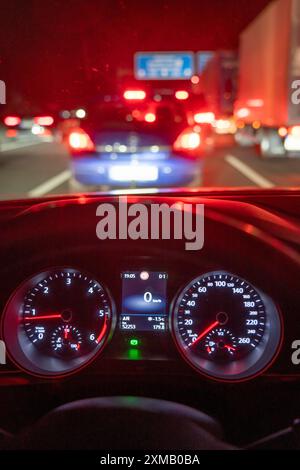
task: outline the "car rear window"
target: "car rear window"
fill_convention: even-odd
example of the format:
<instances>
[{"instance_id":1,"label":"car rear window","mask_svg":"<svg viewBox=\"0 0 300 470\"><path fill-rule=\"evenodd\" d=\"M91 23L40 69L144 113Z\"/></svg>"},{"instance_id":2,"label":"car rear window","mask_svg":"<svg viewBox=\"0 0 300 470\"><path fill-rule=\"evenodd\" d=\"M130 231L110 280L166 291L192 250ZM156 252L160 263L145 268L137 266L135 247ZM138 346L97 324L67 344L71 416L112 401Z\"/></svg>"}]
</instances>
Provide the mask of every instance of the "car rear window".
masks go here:
<instances>
[{"instance_id":1,"label":"car rear window","mask_svg":"<svg viewBox=\"0 0 300 470\"><path fill-rule=\"evenodd\" d=\"M145 106L143 105L130 107L120 106L115 107L109 106L105 107L101 106L94 107L89 110L87 116L87 124L93 125L93 127L104 129L123 128L132 128L145 129L161 127L166 128L173 126L187 126L187 120L184 112L180 109L173 108L169 106Z\"/></svg>"}]
</instances>

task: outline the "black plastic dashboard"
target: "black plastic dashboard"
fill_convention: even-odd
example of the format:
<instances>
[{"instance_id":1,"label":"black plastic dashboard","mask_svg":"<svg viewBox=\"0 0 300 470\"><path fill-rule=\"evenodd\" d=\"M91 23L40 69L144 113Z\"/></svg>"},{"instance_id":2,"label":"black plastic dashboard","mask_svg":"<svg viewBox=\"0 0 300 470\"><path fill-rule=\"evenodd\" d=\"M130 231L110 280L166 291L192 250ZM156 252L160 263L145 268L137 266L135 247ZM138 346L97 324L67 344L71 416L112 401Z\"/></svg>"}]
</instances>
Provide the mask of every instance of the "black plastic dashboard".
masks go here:
<instances>
[{"instance_id":1,"label":"black plastic dashboard","mask_svg":"<svg viewBox=\"0 0 300 470\"><path fill-rule=\"evenodd\" d=\"M204 204L204 247L198 251L186 251L184 240L174 239L146 240L99 240L96 235L97 216L96 210L100 203L118 204L118 196L84 196L1 204L1 286L2 336L5 340L8 353L7 363L0 366L0 393L4 395L8 392L23 403L42 392L45 402L35 407L37 416L52 402L57 404L66 400L96 394L130 394L168 397L203 408L223 421L233 414L238 396L243 410L238 419L247 421L252 412L251 395L261 393L261 408L271 414L272 407L282 401L289 386L290 400L278 426L298 414L297 396L300 386L300 367L297 350L300 343L300 323L298 318L300 305L300 193L296 191L257 191L189 193L181 192L128 197L128 204L179 203ZM76 297L76 292L87 292L92 287L98 296L94 303L86 304ZM195 317L193 307L202 300L203 323ZM47 284L54 292L54 306L42 291ZM240 439L233 422L227 430L233 439ZM83 321L79 312L101 312L100 318L86 315ZM236 312L234 323L227 314L231 310ZM80 362L74 357L79 351L84 359ZM17 349L20 336L26 344ZM257 408L250 421L256 419L260 412ZM258 434L263 434L265 424L261 424ZM188 312L183 302L190 302ZM80 283L86 278L86 286ZM43 366L38 362L42 356Z\"/></svg>"}]
</instances>

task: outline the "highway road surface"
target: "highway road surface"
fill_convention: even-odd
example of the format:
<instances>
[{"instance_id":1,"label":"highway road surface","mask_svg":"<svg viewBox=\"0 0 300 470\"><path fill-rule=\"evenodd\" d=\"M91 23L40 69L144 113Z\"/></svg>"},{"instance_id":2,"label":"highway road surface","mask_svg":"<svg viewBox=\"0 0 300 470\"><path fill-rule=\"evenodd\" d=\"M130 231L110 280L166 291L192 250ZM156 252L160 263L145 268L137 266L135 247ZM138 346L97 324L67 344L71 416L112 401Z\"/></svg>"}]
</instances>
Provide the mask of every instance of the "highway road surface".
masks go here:
<instances>
[{"instance_id":1,"label":"highway road surface","mask_svg":"<svg viewBox=\"0 0 300 470\"><path fill-rule=\"evenodd\" d=\"M67 152L63 145L52 141L42 142L36 138L21 142L9 142L2 146L0 153L0 200L27 197L39 197L49 194L64 194L72 192L70 185L71 173L69 167L69 160ZM260 159L251 148L240 148L235 145L231 137L217 137L214 148L204 156L203 181L203 187L255 187L270 188L276 186L287 187L300 187L300 158L291 158L264 160Z\"/></svg>"}]
</instances>

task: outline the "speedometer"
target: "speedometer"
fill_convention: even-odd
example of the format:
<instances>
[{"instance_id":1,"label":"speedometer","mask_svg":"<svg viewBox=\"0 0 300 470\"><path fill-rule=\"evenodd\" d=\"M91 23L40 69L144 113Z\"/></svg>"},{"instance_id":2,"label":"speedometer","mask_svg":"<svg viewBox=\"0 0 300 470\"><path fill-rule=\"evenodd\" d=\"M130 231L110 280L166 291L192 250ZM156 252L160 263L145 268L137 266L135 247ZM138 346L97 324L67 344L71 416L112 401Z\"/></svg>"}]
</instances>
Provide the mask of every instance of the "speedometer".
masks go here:
<instances>
[{"instance_id":1,"label":"speedometer","mask_svg":"<svg viewBox=\"0 0 300 470\"><path fill-rule=\"evenodd\" d=\"M88 363L102 350L110 335L114 319L112 302L107 289L87 273L71 268L62 267L41 272L26 281L18 288L9 301L4 312L3 323L3 334L9 354L17 364L33 374L49 376L56 376L68 374L77 370Z\"/></svg>"},{"instance_id":2,"label":"speedometer","mask_svg":"<svg viewBox=\"0 0 300 470\"><path fill-rule=\"evenodd\" d=\"M271 362L279 347L281 336L281 321L279 312L271 298L242 278L224 271L215 271L203 275L193 280L182 290L177 299L172 317L173 327L176 342L185 359L199 371L213 378L227 380L243 380L251 377L264 370Z\"/></svg>"}]
</instances>

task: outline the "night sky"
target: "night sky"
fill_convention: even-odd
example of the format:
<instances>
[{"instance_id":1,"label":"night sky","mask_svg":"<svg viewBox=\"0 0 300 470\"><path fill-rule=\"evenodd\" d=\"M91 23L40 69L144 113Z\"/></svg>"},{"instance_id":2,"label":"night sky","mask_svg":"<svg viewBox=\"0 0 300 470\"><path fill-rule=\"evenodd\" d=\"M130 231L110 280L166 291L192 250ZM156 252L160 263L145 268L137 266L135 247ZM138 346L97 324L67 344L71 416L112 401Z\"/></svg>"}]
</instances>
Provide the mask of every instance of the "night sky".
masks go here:
<instances>
[{"instance_id":1,"label":"night sky","mask_svg":"<svg viewBox=\"0 0 300 470\"><path fill-rule=\"evenodd\" d=\"M270 0L151 0L59 0L0 0L0 79L6 81L8 106L22 107L24 103L48 107L63 107L92 93L114 85L117 72L132 68L133 56L135 51L172 50L202 50L231 49L237 47L239 34L243 29L263 8Z\"/></svg>"}]
</instances>

